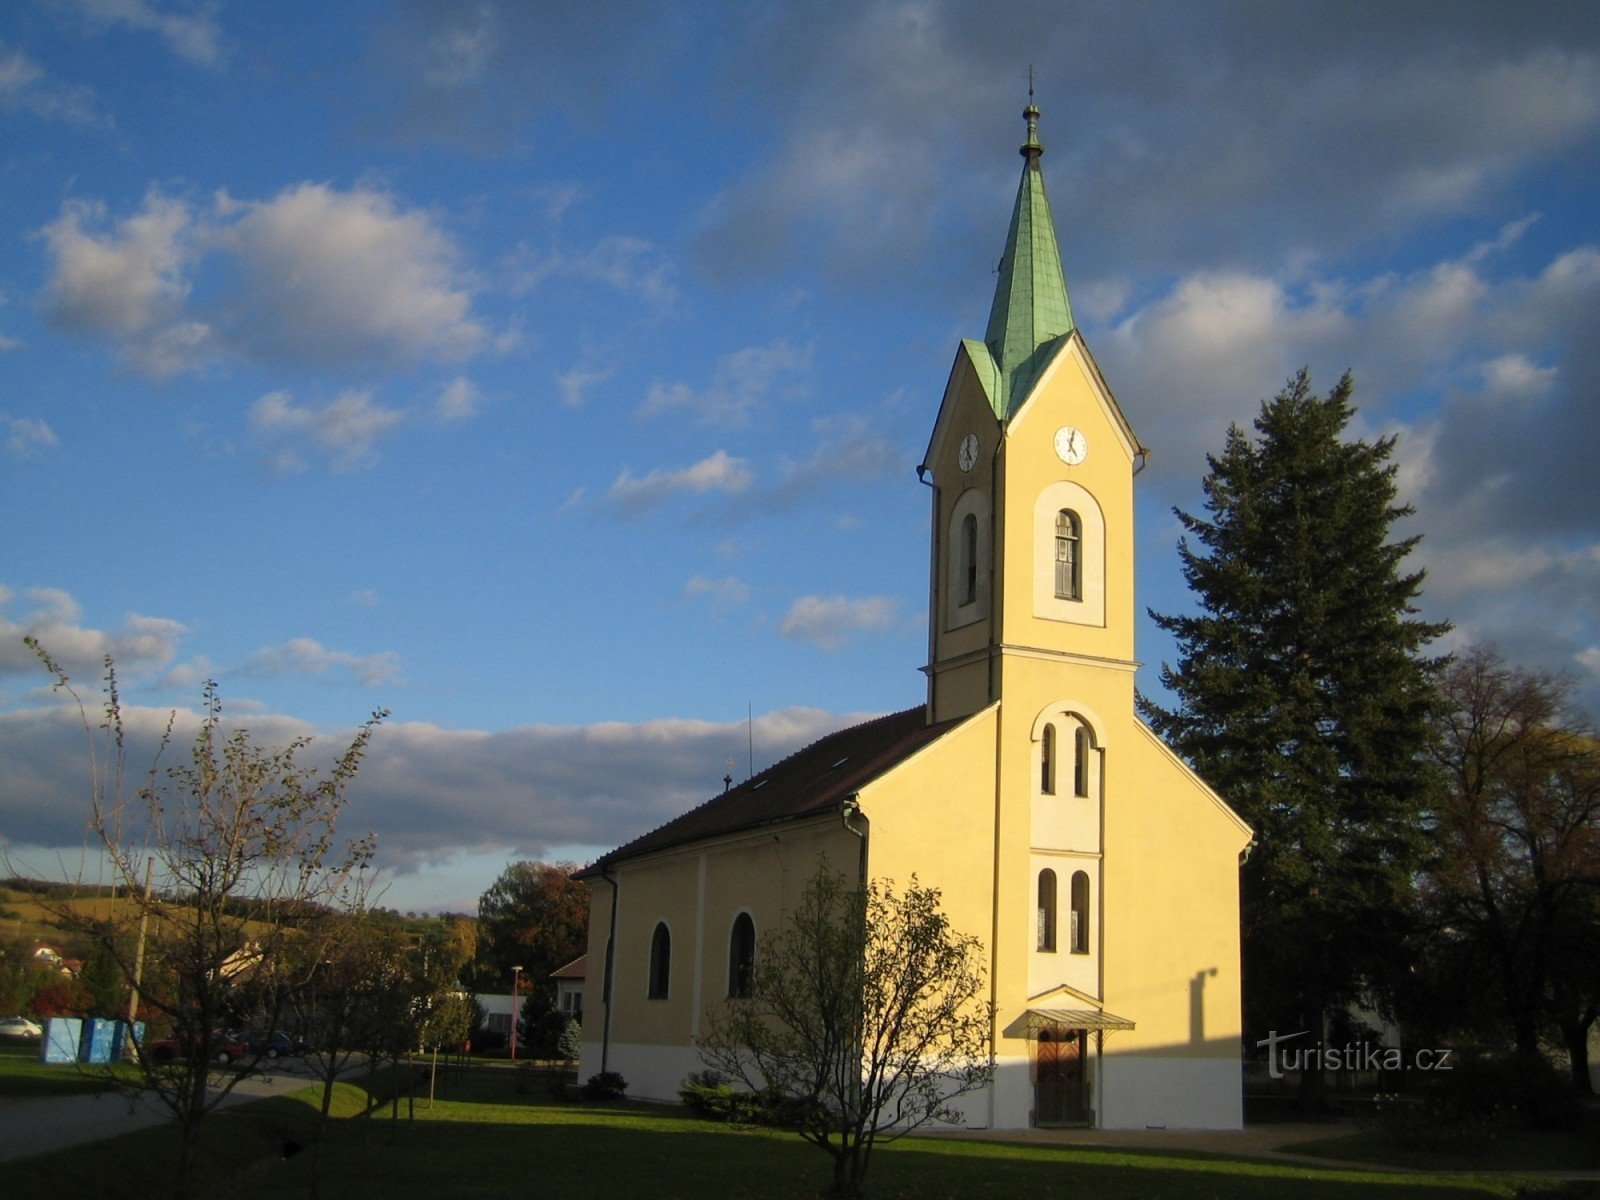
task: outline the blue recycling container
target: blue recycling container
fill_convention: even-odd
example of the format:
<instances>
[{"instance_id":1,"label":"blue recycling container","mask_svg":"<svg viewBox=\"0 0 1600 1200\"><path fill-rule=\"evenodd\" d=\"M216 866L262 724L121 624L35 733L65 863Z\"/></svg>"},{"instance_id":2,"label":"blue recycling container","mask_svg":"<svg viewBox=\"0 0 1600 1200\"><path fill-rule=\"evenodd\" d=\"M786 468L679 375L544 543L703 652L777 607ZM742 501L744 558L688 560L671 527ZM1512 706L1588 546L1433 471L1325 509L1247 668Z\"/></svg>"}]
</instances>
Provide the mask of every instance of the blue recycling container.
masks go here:
<instances>
[{"instance_id":1,"label":"blue recycling container","mask_svg":"<svg viewBox=\"0 0 1600 1200\"><path fill-rule=\"evenodd\" d=\"M45 1063L75 1063L78 1057L83 1021L77 1018L53 1017L47 1019L40 1045L40 1060Z\"/></svg>"},{"instance_id":2,"label":"blue recycling container","mask_svg":"<svg viewBox=\"0 0 1600 1200\"><path fill-rule=\"evenodd\" d=\"M79 1047L79 1061L86 1064L105 1064L112 1061L113 1037L115 1023L112 1019L95 1017L86 1019L83 1023Z\"/></svg>"},{"instance_id":3,"label":"blue recycling container","mask_svg":"<svg viewBox=\"0 0 1600 1200\"><path fill-rule=\"evenodd\" d=\"M145 1022L136 1022L130 1027L126 1021L120 1019L115 1022L112 1034L111 1051L111 1060L118 1061L134 1057L136 1045L142 1045L145 1037Z\"/></svg>"}]
</instances>

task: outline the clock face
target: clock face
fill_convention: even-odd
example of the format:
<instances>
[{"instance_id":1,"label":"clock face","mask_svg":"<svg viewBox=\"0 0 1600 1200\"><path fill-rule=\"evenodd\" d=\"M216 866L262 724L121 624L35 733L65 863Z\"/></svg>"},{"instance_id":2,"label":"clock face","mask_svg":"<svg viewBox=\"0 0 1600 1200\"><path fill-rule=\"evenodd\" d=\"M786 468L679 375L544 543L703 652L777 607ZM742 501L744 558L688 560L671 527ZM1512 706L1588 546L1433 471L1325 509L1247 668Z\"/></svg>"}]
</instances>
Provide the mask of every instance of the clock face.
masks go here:
<instances>
[{"instance_id":1,"label":"clock face","mask_svg":"<svg viewBox=\"0 0 1600 1200\"><path fill-rule=\"evenodd\" d=\"M1054 437L1054 449L1059 458L1069 465L1076 465L1084 461L1087 451L1085 435L1075 427L1067 426L1058 430Z\"/></svg>"},{"instance_id":2,"label":"clock face","mask_svg":"<svg viewBox=\"0 0 1600 1200\"><path fill-rule=\"evenodd\" d=\"M961 442L958 453L958 465L963 472L972 470L977 461L979 452L979 442L975 434L968 434Z\"/></svg>"}]
</instances>

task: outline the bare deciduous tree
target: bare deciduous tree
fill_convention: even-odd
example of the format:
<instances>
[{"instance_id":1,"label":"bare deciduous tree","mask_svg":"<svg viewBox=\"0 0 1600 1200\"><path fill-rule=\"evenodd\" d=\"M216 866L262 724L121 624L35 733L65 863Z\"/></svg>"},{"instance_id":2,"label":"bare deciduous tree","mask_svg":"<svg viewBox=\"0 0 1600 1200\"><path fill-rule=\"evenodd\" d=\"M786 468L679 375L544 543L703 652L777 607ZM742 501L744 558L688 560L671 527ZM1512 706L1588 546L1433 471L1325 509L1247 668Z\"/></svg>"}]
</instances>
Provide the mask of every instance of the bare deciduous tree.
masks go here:
<instances>
[{"instance_id":1,"label":"bare deciduous tree","mask_svg":"<svg viewBox=\"0 0 1600 1200\"><path fill-rule=\"evenodd\" d=\"M940 890L919 885L915 877L900 895L882 880L857 889L823 863L808 884L786 927L762 939L751 974L748 996L730 999L701 1043L701 1058L711 1067L784 1104L802 1137L832 1155L834 1194L857 1195L876 1144L895 1139L931 1121L955 1122L954 1100L991 1082L994 1066L980 942L953 929L940 907Z\"/></svg>"},{"instance_id":2,"label":"bare deciduous tree","mask_svg":"<svg viewBox=\"0 0 1600 1200\"><path fill-rule=\"evenodd\" d=\"M103 720L93 722L65 673L42 646L28 642L79 710L89 742L91 773L89 824L91 835L126 901L106 915L63 903L56 919L95 939L137 993L140 1014L173 1034L167 1053L139 1053L146 1089L173 1113L182 1133L172 1192L187 1197L203 1121L243 1077L235 1070L218 1070L220 1032L230 1023L275 1024L300 970L322 958L313 942L328 928L325 913L361 907L374 840L369 836L341 841L336 830L352 780L383 712L375 712L325 773L299 761L311 742L301 737L277 747L258 746L244 727L225 729L216 684L206 683L197 731L184 762L164 768L178 719L174 713L139 787L127 785L124 713L112 661L105 661Z\"/></svg>"}]
</instances>

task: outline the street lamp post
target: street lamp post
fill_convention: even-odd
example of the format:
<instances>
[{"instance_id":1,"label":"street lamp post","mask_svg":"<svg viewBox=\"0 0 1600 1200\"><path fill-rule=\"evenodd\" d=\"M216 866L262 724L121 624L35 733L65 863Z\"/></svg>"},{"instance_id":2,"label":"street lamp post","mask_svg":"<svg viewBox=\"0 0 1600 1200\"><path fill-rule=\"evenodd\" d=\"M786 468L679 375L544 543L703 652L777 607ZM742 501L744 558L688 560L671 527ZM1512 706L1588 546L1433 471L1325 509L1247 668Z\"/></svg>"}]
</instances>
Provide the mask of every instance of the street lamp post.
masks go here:
<instances>
[{"instance_id":1,"label":"street lamp post","mask_svg":"<svg viewBox=\"0 0 1600 1200\"><path fill-rule=\"evenodd\" d=\"M514 1062L517 1056L518 997L519 987L519 978L523 968L519 965L512 966L513 980L512 1003L510 1039L510 1059Z\"/></svg>"}]
</instances>

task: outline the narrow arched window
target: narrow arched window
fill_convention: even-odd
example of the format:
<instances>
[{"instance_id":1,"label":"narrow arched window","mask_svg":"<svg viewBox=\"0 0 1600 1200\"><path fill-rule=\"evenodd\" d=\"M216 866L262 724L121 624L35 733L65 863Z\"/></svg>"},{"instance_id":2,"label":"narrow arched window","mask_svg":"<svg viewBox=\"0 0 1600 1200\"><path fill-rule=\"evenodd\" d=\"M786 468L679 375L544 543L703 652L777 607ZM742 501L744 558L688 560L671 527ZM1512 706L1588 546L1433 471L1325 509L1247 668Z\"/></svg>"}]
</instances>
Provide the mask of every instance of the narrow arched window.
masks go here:
<instances>
[{"instance_id":1,"label":"narrow arched window","mask_svg":"<svg viewBox=\"0 0 1600 1200\"><path fill-rule=\"evenodd\" d=\"M1054 724L1046 724L1041 734L1040 768L1040 788L1042 794L1050 795L1055 793L1055 753L1056 733Z\"/></svg>"},{"instance_id":2,"label":"narrow arched window","mask_svg":"<svg viewBox=\"0 0 1600 1200\"><path fill-rule=\"evenodd\" d=\"M1078 871L1073 874L1071 881L1071 952L1086 955L1089 951L1089 929L1090 913L1089 878L1086 872Z\"/></svg>"},{"instance_id":3,"label":"narrow arched window","mask_svg":"<svg viewBox=\"0 0 1600 1200\"><path fill-rule=\"evenodd\" d=\"M1046 868L1039 873L1038 882L1036 947L1039 951L1056 951L1056 925L1057 899L1056 876L1053 870Z\"/></svg>"},{"instance_id":4,"label":"narrow arched window","mask_svg":"<svg viewBox=\"0 0 1600 1200\"><path fill-rule=\"evenodd\" d=\"M665 999L669 992L671 965L671 935L665 922L659 922L655 928L651 943L648 984L648 997L652 999Z\"/></svg>"},{"instance_id":5,"label":"narrow arched window","mask_svg":"<svg viewBox=\"0 0 1600 1200\"><path fill-rule=\"evenodd\" d=\"M1079 797L1087 797L1089 793L1089 765L1091 750L1091 741L1087 726L1079 725L1075 731L1074 744L1074 794Z\"/></svg>"},{"instance_id":6,"label":"narrow arched window","mask_svg":"<svg viewBox=\"0 0 1600 1200\"><path fill-rule=\"evenodd\" d=\"M740 913L734 921L730 937L728 995L732 997L747 997L751 994L756 941L753 919L746 913Z\"/></svg>"},{"instance_id":7,"label":"narrow arched window","mask_svg":"<svg viewBox=\"0 0 1600 1200\"><path fill-rule=\"evenodd\" d=\"M977 519L975 514L969 513L963 519L961 527L960 550L961 592L962 597L961 604L966 605L975 602L977 595L978 558L977 549Z\"/></svg>"},{"instance_id":8,"label":"narrow arched window","mask_svg":"<svg viewBox=\"0 0 1600 1200\"><path fill-rule=\"evenodd\" d=\"M1055 539L1055 596L1061 599L1082 600L1081 546L1082 542L1082 528L1080 519L1076 513L1069 509L1062 509L1057 513Z\"/></svg>"}]
</instances>

